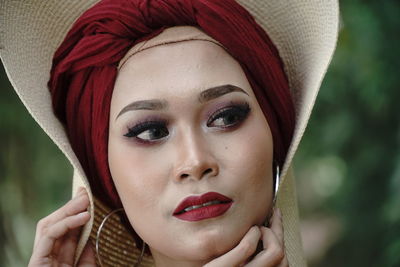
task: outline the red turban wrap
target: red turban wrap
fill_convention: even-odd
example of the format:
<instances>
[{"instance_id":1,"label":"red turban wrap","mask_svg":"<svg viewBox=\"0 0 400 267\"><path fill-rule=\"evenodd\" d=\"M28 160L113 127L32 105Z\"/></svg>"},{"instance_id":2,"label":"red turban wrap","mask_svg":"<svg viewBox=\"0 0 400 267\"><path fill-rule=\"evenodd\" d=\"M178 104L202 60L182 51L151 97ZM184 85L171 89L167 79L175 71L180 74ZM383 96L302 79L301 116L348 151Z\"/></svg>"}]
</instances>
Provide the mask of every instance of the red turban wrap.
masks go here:
<instances>
[{"instance_id":1,"label":"red turban wrap","mask_svg":"<svg viewBox=\"0 0 400 267\"><path fill-rule=\"evenodd\" d=\"M182 25L189 25L198 27L225 47L228 53L240 63L249 81L271 129L273 139L274 159L282 167L292 137L295 121L294 108L291 98L288 83L278 51L265 32L242 6L233 0L103 0L86 11L75 23L54 55L49 88L52 96L53 106L56 115L65 126L71 144L88 178L95 196L111 207L117 207L121 204L112 180L108 165L108 134L110 103L119 61L134 44L152 37L161 32L164 28Z\"/></svg>"}]
</instances>

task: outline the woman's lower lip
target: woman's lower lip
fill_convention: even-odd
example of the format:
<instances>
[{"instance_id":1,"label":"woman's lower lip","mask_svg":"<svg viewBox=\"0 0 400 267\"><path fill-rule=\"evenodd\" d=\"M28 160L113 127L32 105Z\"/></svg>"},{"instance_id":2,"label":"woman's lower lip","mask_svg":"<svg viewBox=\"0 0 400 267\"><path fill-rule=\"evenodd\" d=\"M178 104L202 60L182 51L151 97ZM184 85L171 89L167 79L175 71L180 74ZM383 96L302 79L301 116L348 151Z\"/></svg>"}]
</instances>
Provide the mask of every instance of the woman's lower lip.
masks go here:
<instances>
[{"instance_id":1,"label":"woman's lower lip","mask_svg":"<svg viewBox=\"0 0 400 267\"><path fill-rule=\"evenodd\" d=\"M174 216L182 220L189 221L198 221L212 218L220 216L224 214L230 208L233 203L234 202L229 202L227 203L223 203L206 206L196 209L191 210L180 214L175 214Z\"/></svg>"}]
</instances>

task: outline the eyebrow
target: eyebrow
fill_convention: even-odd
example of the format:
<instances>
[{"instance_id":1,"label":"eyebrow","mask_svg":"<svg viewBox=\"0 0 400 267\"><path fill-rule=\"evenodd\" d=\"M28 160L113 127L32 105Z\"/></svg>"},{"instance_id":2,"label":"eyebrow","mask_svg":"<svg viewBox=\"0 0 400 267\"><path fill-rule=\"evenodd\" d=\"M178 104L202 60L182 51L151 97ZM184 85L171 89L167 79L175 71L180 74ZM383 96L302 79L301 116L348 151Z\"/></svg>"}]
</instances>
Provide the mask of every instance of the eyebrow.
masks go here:
<instances>
[{"instance_id":1,"label":"eyebrow","mask_svg":"<svg viewBox=\"0 0 400 267\"><path fill-rule=\"evenodd\" d=\"M165 109L168 105L166 101L162 100L153 99L151 100L142 100L133 102L123 108L119 113L116 118L116 119L124 113L128 111L135 110L160 110Z\"/></svg>"},{"instance_id":2,"label":"eyebrow","mask_svg":"<svg viewBox=\"0 0 400 267\"><path fill-rule=\"evenodd\" d=\"M241 88L233 85L227 84L210 88L200 93L199 97L198 99L200 103L203 103L219 97L226 94L234 92L240 92L245 94L248 95L248 93Z\"/></svg>"},{"instance_id":3,"label":"eyebrow","mask_svg":"<svg viewBox=\"0 0 400 267\"><path fill-rule=\"evenodd\" d=\"M203 103L222 96L229 93L236 92L240 92L248 95L248 93L241 88L233 85L227 84L224 85L213 87L205 90L200 93L198 100L201 103ZM164 100L153 99L149 100L142 100L133 102L126 106L120 111L115 120L124 113L133 110L161 110L167 108L169 104Z\"/></svg>"}]
</instances>

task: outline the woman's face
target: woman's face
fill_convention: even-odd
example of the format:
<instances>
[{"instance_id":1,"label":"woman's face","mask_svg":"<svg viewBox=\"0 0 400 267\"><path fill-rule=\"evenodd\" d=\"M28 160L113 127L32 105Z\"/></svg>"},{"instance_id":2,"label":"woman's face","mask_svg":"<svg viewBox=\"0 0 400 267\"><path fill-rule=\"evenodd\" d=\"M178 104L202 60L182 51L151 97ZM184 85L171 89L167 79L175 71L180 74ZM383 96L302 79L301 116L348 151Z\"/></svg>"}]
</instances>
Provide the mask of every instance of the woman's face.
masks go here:
<instances>
[{"instance_id":1,"label":"woman's face","mask_svg":"<svg viewBox=\"0 0 400 267\"><path fill-rule=\"evenodd\" d=\"M205 261L222 254L234 247L252 225L262 225L266 218L272 203L272 137L269 127L246 77L239 64L223 49L214 43L203 41L187 41L179 43L164 45L145 50L131 57L120 70L113 93L110 114L109 151L109 165L113 179L129 220L137 233L150 247L156 261ZM190 196L195 197L184 202Z\"/></svg>"}]
</instances>

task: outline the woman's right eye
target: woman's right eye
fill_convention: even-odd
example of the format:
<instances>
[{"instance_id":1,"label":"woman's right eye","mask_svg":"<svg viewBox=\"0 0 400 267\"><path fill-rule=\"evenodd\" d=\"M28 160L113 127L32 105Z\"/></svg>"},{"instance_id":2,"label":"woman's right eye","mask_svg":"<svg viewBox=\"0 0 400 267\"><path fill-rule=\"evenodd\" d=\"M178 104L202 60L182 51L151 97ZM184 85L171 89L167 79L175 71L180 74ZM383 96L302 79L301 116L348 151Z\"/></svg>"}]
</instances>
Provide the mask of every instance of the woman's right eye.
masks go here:
<instances>
[{"instance_id":1,"label":"woman's right eye","mask_svg":"<svg viewBox=\"0 0 400 267\"><path fill-rule=\"evenodd\" d=\"M162 122L154 121L147 121L149 122L144 122L137 125L131 128L128 128L128 132L123 135L129 138L135 138L139 140L139 141L148 142L157 141L167 136L168 136L169 132L166 126L166 123Z\"/></svg>"}]
</instances>

